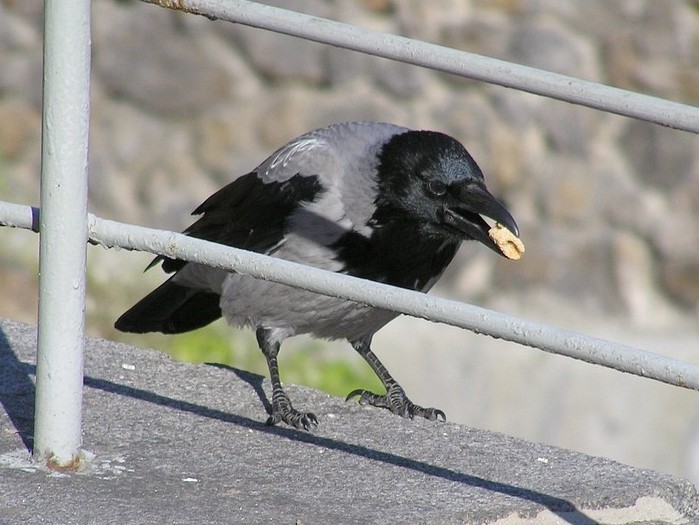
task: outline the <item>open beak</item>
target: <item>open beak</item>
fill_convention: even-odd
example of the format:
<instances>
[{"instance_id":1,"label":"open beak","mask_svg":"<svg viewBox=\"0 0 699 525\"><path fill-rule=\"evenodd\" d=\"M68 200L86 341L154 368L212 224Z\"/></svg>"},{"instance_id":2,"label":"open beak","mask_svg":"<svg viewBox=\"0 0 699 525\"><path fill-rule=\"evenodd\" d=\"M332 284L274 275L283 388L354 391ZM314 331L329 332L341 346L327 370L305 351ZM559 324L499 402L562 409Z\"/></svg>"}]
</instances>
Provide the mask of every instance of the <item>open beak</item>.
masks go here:
<instances>
[{"instance_id":1,"label":"open beak","mask_svg":"<svg viewBox=\"0 0 699 525\"><path fill-rule=\"evenodd\" d=\"M519 238L519 229L514 219L505 207L490 194L485 187L481 187L470 185L462 190L458 197L459 202L452 206L445 206L443 210L443 220L445 224L460 231L466 238L477 240L502 256L504 254L490 237L488 233L491 227L483 218L483 216L503 225Z\"/></svg>"}]
</instances>

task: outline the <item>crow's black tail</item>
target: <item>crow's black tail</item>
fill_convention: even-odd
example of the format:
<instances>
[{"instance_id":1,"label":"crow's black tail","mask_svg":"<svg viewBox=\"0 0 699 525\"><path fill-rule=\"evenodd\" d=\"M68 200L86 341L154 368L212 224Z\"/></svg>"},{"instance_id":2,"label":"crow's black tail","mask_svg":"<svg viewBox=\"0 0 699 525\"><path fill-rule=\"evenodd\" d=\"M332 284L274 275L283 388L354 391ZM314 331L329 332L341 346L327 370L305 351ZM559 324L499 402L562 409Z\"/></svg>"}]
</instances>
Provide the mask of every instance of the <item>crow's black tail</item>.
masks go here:
<instances>
[{"instance_id":1,"label":"crow's black tail","mask_svg":"<svg viewBox=\"0 0 699 525\"><path fill-rule=\"evenodd\" d=\"M115 328L121 331L134 333L161 332L167 334L173 334L186 332L205 326L221 317L222 313L219 304L220 296L215 293L183 286L173 283L171 278L141 300L121 316L115 323Z\"/></svg>"}]
</instances>

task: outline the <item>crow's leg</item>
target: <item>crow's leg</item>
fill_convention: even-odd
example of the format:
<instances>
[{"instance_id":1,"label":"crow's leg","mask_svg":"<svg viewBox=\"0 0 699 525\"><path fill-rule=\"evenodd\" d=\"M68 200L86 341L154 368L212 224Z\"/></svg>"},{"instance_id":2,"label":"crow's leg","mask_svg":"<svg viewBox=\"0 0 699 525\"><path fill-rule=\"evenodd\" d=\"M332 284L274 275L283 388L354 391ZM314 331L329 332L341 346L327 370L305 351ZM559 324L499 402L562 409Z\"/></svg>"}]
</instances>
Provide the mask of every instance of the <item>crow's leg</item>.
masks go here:
<instances>
[{"instance_id":1,"label":"crow's leg","mask_svg":"<svg viewBox=\"0 0 699 525\"><path fill-rule=\"evenodd\" d=\"M355 350L364 358L380 379L387 391L385 395L380 395L361 389L354 390L347 396L347 400L359 395L359 403L388 409L395 414L411 419L418 416L431 420L439 420L446 421L446 417L443 411L433 408L424 408L411 402L405 393L403 389L371 350L371 335L350 343Z\"/></svg>"},{"instance_id":2,"label":"crow's leg","mask_svg":"<svg viewBox=\"0 0 699 525\"><path fill-rule=\"evenodd\" d=\"M309 412L306 413L297 411L293 406L288 396L284 391L280 380L277 356L280 348L281 342L272 336L272 330L261 327L256 330L257 341L266 359L272 384L272 412L266 423L269 425L274 425L282 421L293 427L306 430L310 430L317 426L318 421L315 415Z\"/></svg>"}]
</instances>

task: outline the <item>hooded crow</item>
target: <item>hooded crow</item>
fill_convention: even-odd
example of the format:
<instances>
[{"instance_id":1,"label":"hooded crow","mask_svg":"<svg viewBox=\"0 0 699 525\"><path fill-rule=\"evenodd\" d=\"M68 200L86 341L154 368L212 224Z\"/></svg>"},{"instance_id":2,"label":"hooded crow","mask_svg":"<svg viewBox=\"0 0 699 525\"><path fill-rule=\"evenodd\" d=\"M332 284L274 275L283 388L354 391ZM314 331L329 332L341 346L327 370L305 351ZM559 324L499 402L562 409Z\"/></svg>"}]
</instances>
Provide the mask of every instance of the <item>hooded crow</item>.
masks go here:
<instances>
[{"instance_id":1,"label":"hooded crow","mask_svg":"<svg viewBox=\"0 0 699 525\"><path fill-rule=\"evenodd\" d=\"M201 217L184 231L187 235L312 266L426 293L438 280L464 240L475 240L502 254L488 234L490 226L483 217L493 220L519 237L518 227L511 215L487 190L481 170L465 148L455 139L439 132L414 130L385 123L355 122L338 124L308 132L286 144L248 174L243 175L212 195L192 213ZM414 405L370 348L373 335L398 313L318 294L198 264L158 256L149 267L161 262L163 271L174 275L122 315L114 324L118 330L135 333L160 332L173 335L202 327L223 316L230 325L252 327L269 369L272 386L272 409L267 424L283 423L308 430L318 425L314 413L295 410L280 381L277 357L282 342L291 335L306 334L325 339L347 339L379 377L386 389L385 395L357 389L346 398L359 397L359 403L382 407L405 418L447 419L441 410Z\"/></svg>"}]
</instances>

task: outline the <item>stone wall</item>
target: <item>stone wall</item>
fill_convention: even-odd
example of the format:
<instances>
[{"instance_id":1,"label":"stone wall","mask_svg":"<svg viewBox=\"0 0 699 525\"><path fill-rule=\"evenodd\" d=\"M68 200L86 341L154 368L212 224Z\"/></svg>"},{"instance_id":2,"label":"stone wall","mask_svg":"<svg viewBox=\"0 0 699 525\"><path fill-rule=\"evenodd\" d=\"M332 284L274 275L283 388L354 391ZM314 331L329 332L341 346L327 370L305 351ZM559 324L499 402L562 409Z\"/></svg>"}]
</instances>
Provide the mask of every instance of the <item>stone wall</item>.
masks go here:
<instances>
[{"instance_id":1,"label":"stone wall","mask_svg":"<svg viewBox=\"0 0 699 525\"><path fill-rule=\"evenodd\" d=\"M482 302L509 295L544 302L573 301L576 308L652 321L662 315L696 312L699 301L699 229L686 227L699 222L699 146L696 136L551 100L267 32L165 10L138 2L98 0L94 5L94 57L90 199L92 212L120 220L178 229L187 225L189 211L216 188L252 167L280 144L310 128L345 120L374 119L445 131L459 138L479 161L494 191L506 201L518 219L528 248L526 258L516 264L494 259L491 253L468 246L443 287L447 293ZM696 2L605 1L412 1L366 0L362 2L297 0L279 3L294 9L686 102L699 102L699 13ZM38 202L41 65L41 1L6 1L0 4L0 198L21 202Z\"/></svg>"}]
</instances>

